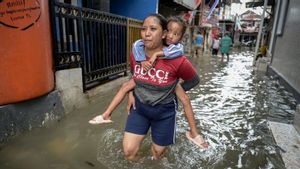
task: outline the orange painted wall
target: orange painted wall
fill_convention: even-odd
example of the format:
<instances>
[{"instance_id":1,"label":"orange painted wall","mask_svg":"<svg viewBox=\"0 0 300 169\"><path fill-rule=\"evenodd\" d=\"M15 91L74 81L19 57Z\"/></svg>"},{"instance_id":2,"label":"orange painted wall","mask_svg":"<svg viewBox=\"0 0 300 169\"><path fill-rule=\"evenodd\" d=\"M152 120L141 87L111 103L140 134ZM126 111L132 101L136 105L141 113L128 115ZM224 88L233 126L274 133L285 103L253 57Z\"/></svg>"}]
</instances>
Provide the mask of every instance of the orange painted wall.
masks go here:
<instances>
[{"instance_id":1,"label":"orange painted wall","mask_svg":"<svg viewBox=\"0 0 300 169\"><path fill-rule=\"evenodd\" d=\"M31 99L49 93L54 87L54 77L52 53L49 11L48 0L2 0L0 3L0 105L8 104Z\"/></svg>"}]
</instances>

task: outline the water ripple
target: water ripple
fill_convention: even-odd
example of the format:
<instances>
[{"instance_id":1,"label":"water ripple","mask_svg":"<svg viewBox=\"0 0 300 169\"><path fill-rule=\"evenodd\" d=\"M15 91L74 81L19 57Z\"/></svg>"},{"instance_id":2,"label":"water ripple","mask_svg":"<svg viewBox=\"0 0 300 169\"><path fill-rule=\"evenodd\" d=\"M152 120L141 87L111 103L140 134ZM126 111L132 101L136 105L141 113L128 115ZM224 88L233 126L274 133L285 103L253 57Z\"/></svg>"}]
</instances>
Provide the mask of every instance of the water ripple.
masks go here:
<instances>
[{"instance_id":1,"label":"water ripple","mask_svg":"<svg viewBox=\"0 0 300 169\"><path fill-rule=\"evenodd\" d=\"M163 160L153 163L150 158L151 155L149 149L151 145L151 141L149 137L145 139L141 148L141 156L144 156L138 163L130 163L123 159L122 146L122 131L109 129L105 133L99 140L98 153L98 161L106 161L108 168L176 168L180 169L201 168L259 168L263 169L276 168L284 168L279 152L276 147L269 129L267 125L267 120L269 119L290 123L293 118L295 107L295 100L292 95L286 91L279 84L275 77L259 76L254 73L251 65L253 53L251 52L234 53L229 62L221 62L219 58L206 58L210 56L205 56L201 58L192 58L192 62L200 64L199 72L201 79L200 85L188 92L190 96L198 128L201 133L207 140L209 144L209 148L204 150L197 147L185 138L185 133L189 127L182 110L181 105L177 118L177 125L176 144L169 147L167 155Z\"/></svg>"}]
</instances>

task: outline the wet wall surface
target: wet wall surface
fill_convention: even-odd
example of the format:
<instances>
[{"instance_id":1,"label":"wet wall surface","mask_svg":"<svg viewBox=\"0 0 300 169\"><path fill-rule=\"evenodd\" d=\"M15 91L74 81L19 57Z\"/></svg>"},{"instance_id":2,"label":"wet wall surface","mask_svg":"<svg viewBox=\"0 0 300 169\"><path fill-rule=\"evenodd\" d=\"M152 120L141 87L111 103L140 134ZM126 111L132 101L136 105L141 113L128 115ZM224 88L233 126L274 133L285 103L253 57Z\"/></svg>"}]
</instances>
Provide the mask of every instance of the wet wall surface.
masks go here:
<instances>
[{"instance_id":1,"label":"wet wall surface","mask_svg":"<svg viewBox=\"0 0 300 169\"><path fill-rule=\"evenodd\" d=\"M209 144L209 149L200 149L193 144L185 137L185 133L189 128L180 104L177 116L177 124L176 143L168 148L166 156L161 161L152 161L150 148L151 144L151 137L147 136L143 142L139 154L142 158L137 162L129 162L123 159L122 143L123 133L127 115L125 101L117 108L112 117L113 123L101 125L94 125L88 124L88 120L103 112L117 90L111 91L107 94L94 99L89 106L69 114L57 124L46 128L37 129L14 139L0 150L0 168L11 169L17 168L44 169L64 169L115 168L168 168L172 169L211 168L221 169L228 168L259 168L263 169L274 168L285 168L279 152L283 150L275 144L272 134L267 125L267 120L292 123L296 103L291 93L286 92L284 88L280 86L275 77L267 77L262 73L254 71L252 66L252 52L232 53L229 61L221 60L220 56L213 57L206 55L190 59L196 68L201 78L200 84L189 92L198 128L200 132L207 140Z\"/></svg>"},{"instance_id":2,"label":"wet wall surface","mask_svg":"<svg viewBox=\"0 0 300 169\"><path fill-rule=\"evenodd\" d=\"M273 69L284 76L285 80L289 82L295 89L300 89L300 82L299 73L300 69L299 65L300 63L299 54L300 56L299 44L300 22L297 16L300 16L300 1L287 1L288 6L284 14L283 3L280 5L281 9L279 16L283 16L283 25L278 24L275 36L273 51L273 60L271 65ZM279 31L282 34L278 34ZM286 1L281 1L284 2Z\"/></svg>"}]
</instances>

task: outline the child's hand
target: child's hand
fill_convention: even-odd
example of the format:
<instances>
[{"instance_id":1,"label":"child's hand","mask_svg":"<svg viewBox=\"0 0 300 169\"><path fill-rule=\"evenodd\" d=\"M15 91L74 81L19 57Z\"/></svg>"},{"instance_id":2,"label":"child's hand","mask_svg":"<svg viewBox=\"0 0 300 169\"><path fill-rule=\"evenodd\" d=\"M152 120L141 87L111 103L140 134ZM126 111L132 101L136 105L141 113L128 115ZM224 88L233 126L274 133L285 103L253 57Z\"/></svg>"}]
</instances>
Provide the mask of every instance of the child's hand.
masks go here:
<instances>
[{"instance_id":1,"label":"child's hand","mask_svg":"<svg viewBox=\"0 0 300 169\"><path fill-rule=\"evenodd\" d=\"M152 64L148 61L141 61L142 68L144 68L147 72L152 66Z\"/></svg>"},{"instance_id":2,"label":"child's hand","mask_svg":"<svg viewBox=\"0 0 300 169\"><path fill-rule=\"evenodd\" d=\"M153 55L149 60L150 64L153 66L153 65L157 58L157 55Z\"/></svg>"}]
</instances>

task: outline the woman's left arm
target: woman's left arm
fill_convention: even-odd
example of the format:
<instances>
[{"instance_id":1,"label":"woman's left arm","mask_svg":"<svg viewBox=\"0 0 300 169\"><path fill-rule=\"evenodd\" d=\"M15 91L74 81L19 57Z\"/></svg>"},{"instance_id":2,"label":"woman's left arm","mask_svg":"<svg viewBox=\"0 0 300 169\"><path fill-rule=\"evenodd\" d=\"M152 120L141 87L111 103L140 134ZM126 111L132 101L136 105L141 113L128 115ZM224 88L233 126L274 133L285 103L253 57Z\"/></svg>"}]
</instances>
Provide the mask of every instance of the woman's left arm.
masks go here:
<instances>
[{"instance_id":1,"label":"woman's left arm","mask_svg":"<svg viewBox=\"0 0 300 169\"><path fill-rule=\"evenodd\" d=\"M200 80L199 76L196 74L196 75L193 79L185 80L180 84L185 91L187 91L194 87L198 84L199 84Z\"/></svg>"},{"instance_id":2,"label":"woman's left arm","mask_svg":"<svg viewBox=\"0 0 300 169\"><path fill-rule=\"evenodd\" d=\"M180 66L177 72L178 77L184 80L181 84L181 85L185 91L187 91L196 86L200 82L200 78L195 69L189 60L185 58L185 59L181 65Z\"/></svg>"}]
</instances>

